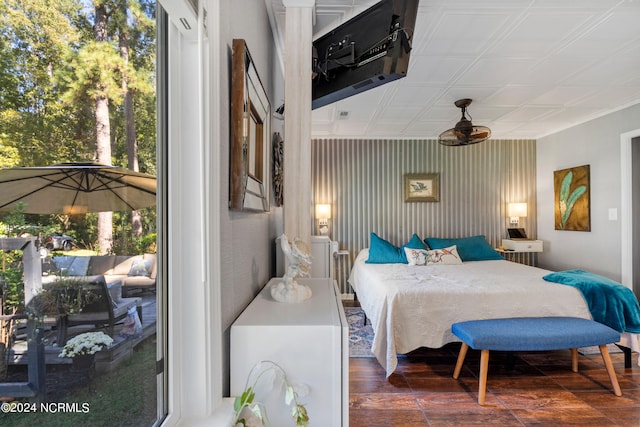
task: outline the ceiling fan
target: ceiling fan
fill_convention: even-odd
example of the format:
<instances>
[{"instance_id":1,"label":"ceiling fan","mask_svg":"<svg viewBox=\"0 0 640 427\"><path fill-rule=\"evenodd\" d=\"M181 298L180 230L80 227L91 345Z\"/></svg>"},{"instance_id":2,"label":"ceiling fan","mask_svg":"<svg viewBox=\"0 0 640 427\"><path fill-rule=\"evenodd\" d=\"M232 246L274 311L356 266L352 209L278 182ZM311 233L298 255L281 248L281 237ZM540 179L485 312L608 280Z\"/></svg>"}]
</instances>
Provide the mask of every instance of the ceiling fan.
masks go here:
<instances>
[{"instance_id":1,"label":"ceiling fan","mask_svg":"<svg viewBox=\"0 0 640 427\"><path fill-rule=\"evenodd\" d=\"M451 146L461 146L473 144L485 141L491 136L491 130L485 126L474 126L471 121L471 116L467 118L466 113L466 109L471 103L473 99L461 99L455 102L456 107L461 108L462 112L462 116L459 122L453 128L441 133L438 140L440 144Z\"/></svg>"}]
</instances>

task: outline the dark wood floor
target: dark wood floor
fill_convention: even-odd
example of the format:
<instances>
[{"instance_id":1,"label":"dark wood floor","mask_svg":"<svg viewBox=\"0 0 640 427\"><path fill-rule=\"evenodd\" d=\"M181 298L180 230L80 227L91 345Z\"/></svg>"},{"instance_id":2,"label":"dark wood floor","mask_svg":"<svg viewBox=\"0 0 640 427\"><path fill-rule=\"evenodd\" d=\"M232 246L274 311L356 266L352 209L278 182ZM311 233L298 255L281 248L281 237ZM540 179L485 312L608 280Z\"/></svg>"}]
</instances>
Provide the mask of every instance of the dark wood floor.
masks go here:
<instances>
[{"instance_id":1,"label":"dark wood floor","mask_svg":"<svg viewBox=\"0 0 640 427\"><path fill-rule=\"evenodd\" d=\"M375 358L350 358L350 427L432 426L569 426L640 426L640 368L637 364L637 354L634 354L633 368L625 370L623 354L611 354L623 396L618 398L611 392L611 385L600 355L579 355L579 373L571 372L570 350L545 352L507 354L498 352L491 352L485 407L477 404L479 352L470 350L459 380L453 380L452 375L460 344L452 344L440 349L422 349L400 358L397 370L386 380L384 371Z\"/></svg>"}]
</instances>

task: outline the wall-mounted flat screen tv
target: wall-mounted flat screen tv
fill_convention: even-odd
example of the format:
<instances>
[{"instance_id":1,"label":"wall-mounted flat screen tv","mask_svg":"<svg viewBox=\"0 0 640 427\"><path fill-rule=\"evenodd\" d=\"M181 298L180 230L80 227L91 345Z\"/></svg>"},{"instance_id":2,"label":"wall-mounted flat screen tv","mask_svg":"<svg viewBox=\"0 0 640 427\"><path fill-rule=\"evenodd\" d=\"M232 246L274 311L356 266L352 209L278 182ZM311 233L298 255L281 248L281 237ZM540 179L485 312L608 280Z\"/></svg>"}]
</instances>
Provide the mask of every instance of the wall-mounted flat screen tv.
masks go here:
<instances>
[{"instance_id":1,"label":"wall-mounted flat screen tv","mask_svg":"<svg viewBox=\"0 0 640 427\"><path fill-rule=\"evenodd\" d=\"M315 76L312 85L312 110L406 76L407 72L419 0L383 0L314 41L313 45L314 53L318 55L313 67Z\"/></svg>"}]
</instances>

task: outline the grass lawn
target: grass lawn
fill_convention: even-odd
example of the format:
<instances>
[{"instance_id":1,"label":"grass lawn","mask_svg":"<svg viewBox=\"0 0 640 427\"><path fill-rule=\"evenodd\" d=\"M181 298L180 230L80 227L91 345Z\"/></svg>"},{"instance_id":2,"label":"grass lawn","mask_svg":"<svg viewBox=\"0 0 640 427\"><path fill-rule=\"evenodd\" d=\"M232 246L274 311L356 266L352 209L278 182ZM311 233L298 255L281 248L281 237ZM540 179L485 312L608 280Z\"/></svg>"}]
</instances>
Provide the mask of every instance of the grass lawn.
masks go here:
<instances>
[{"instance_id":1,"label":"grass lawn","mask_svg":"<svg viewBox=\"0 0 640 427\"><path fill-rule=\"evenodd\" d=\"M99 254L95 251L93 250L83 249L75 249L71 251L62 251L62 254L66 256L94 256Z\"/></svg>"},{"instance_id":2,"label":"grass lawn","mask_svg":"<svg viewBox=\"0 0 640 427\"><path fill-rule=\"evenodd\" d=\"M56 250L51 252L51 255L76 256L92 256L99 255L97 251L86 249L81 249L77 248L70 251L68 251Z\"/></svg>"},{"instance_id":3,"label":"grass lawn","mask_svg":"<svg viewBox=\"0 0 640 427\"><path fill-rule=\"evenodd\" d=\"M157 401L155 364L156 354L155 338L151 337L136 347L133 355L121 364L112 372L100 375L95 375L89 384L72 389L62 400L45 404L51 413L44 413L39 406L36 413L0 413L0 426L24 427L45 426L49 427L90 426L132 426L139 427L152 425L156 421Z\"/></svg>"}]
</instances>

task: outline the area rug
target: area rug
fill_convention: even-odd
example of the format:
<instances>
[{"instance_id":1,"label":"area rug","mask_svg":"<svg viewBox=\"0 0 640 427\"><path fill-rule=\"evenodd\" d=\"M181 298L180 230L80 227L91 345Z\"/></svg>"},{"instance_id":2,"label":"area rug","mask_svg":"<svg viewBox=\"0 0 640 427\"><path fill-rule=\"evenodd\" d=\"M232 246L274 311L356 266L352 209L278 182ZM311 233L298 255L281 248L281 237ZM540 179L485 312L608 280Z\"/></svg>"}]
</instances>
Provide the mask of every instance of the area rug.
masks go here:
<instances>
[{"instance_id":1,"label":"area rug","mask_svg":"<svg viewBox=\"0 0 640 427\"><path fill-rule=\"evenodd\" d=\"M349 356L354 358L375 357L371 352L371 346L374 334L370 321L364 326L364 313L361 307L344 307L345 313L349 326ZM579 353L584 355L599 354L600 352L597 346L578 348ZM608 349L610 353L619 353L623 352L618 347L613 344L609 344Z\"/></svg>"},{"instance_id":2,"label":"area rug","mask_svg":"<svg viewBox=\"0 0 640 427\"><path fill-rule=\"evenodd\" d=\"M364 313L360 307L344 307L345 313L349 326L349 330L350 334L349 339L349 357L373 357L375 356L371 353L371 345L374 337L374 333L370 323L364 324Z\"/></svg>"},{"instance_id":3,"label":"area rug","mask_svg":"<svg viewBox=\"0 0 640 427\"><path fill-rule=\"evenodd\" d=\"M598 346L591 346L587 347L579 348L578 351L580 354L587 355L596 354L600 354L600 351ZM622 350L614 344L607 344L607 347L610 354L617 353L622 353Z\"/></svg>"}]
</instances>

